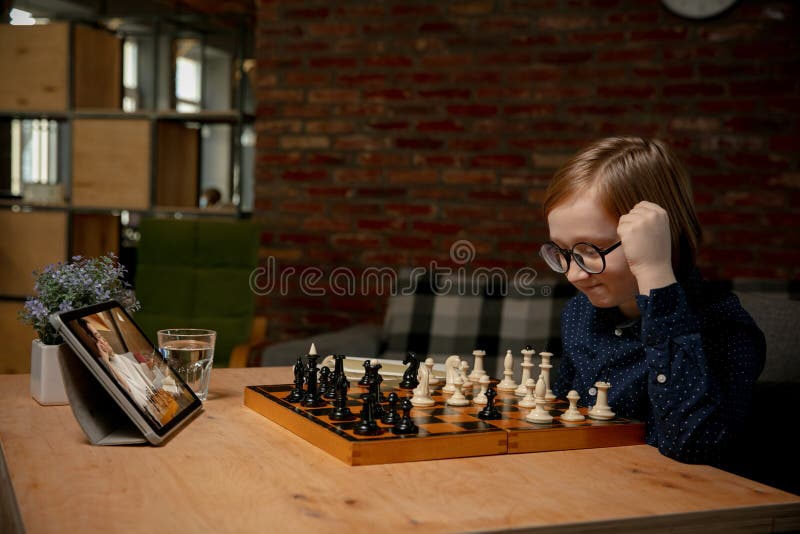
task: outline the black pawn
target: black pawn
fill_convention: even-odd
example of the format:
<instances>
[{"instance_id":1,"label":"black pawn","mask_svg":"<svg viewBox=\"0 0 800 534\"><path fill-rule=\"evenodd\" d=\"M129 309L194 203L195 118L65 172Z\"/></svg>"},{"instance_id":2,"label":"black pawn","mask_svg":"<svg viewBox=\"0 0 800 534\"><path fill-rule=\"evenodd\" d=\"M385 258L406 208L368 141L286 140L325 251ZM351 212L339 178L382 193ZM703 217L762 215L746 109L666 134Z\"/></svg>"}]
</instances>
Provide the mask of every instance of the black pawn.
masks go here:
<instances>
[{"instance_id":1,"label":"black pawn","mask_svg":"<svg viewBox=\"0 0 800 534\"><path fill-rule=\"evenodd\" d=\"M293 368L294 374L294 387L286 399L289 402L295 403L302 401L305 395L303 387L305 381L304 376L304 366L302 362L302 358L299 356Z\"/></svg>"},{"instance_id":2,"label":"black pawn","mask_svg":"<svg viewBox=\"0 0 800 534\"><path fill-rule=\"evenodd\" d=\"M402 399L402 405L403 415L400 421L392 428L392 432L399 435L414 434L418 433L419 429L417 425L413 421L410 416L412 406L411 401L407 398Z\"/></svg>"},{"instance_id":3,"label":"black pawn","mask_svg":"<svg viewBox=\"0 0 800 534\"><path fill-rule=\"evenodd\" d=\"M366 399L364 399L361 414L361 420L354 428L354 433L358 435L367 435L371 436L383 434L383 430L379 427L375 418L373 409L375 404L374 400L371 396Z\"/></svg>"},{"instance_id":4,"label":"black pawn","mask_svg":"<svg viewBox=\"0 0 800 534\"><path fill-rule=\"evenodd\" d=\"M401 418L397 410L399 402L399 397L395 392L391 392L388 396L388 408L385 409L382 419L382 423L389 425L393 425L399 422Z\"/></svg>"},{"instance_id":5,"label":"black pawn","mask_svg":"<svg viewBox=\"0 0 800 534\"><path fill-rule=\"evenodd\" d=\"M355 419L355 415L351 411L348 406L348 397L347 393L349 386L349 382L344 374L342 374L337 382L331 384L331 389L335 391L336 397L334 403L334 407L329 416L330 419L334 421L349 421Z\"/></svg>"},{"instance_id":6,"label":"black pawn","mask_svg":"<svg viewBox=\"0 0 800 534\"><path fill-rule=\"evenodd\" d=\"M370 377L371 375L370 371L371 367L371 363L370 360L366 360L362 363L365 370L364 374L360 380L359 379L358 385L365 386L369 384Z\"/></svg>"},{"instance_id":7,"label":"black pawn","mask_svg":"<svg viewBox=\"0 0 800 534\"><path fill-rule=\"evenodd\" d=\"M483 420L497 420L502 419L502 414L495 405L495 397L498 395L492 384L486 392L487 402L486 406L477 413L478 417Z\"/></svg>"},{"instance_id":8,"label":"black pawn","mask_svg":"<svg viewBox=\"0 0 800 534\"><path fill-rule=\"evenodd\" d=\"M331 370L327 366L323 366L320 370L319 393L324 398L331 399L335 398L335 389L332 381L331 380Z\"/></svg>"}]
</instances>

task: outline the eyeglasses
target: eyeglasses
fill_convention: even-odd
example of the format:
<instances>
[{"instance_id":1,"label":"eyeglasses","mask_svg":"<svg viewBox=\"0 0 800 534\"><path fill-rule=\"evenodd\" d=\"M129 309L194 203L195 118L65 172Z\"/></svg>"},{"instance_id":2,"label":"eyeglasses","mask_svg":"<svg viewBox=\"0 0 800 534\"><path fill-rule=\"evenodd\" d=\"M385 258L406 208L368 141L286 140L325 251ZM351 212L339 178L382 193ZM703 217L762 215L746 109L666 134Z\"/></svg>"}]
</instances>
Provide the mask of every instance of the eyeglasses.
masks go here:
<instances>
[{"instance_id":1,"label":"eyeglasses","mask_svg":"<svg viewBox=\"0 0 800 534\"><path fill-rule=\"evenodd\" d=\"M559 273L566 273L569 269L571 259L574 259L577 265L585 272L591 274L598 274L603 272L606 266L605 256L610 253L621 245L621 240L605 249L601 249L595 245L587 242L581 242L577 243L570 249L562 249L552 242L547 242L541 246L539 253L551 269Z\"/></svg>"}]
</instances>

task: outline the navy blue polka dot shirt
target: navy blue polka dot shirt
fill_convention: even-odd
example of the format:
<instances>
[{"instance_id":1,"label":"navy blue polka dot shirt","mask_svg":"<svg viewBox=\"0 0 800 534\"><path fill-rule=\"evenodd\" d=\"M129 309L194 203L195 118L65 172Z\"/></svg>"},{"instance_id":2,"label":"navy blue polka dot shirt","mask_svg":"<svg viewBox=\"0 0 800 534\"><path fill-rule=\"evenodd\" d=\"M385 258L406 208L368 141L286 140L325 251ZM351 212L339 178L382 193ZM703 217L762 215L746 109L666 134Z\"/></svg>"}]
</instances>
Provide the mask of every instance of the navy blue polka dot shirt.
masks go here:
<instances>
[{"instance_id":1,"label":"navy blue polka dot shirt","mask_svg":"<svg viewBox=\"0 0 800 534\"><path fill-rule=\"evenodd\" d=\"M634 321L627 320L617 308L595 308L584 294L580 294L569 301L561 315L563 355L554 387L557 396L564 399L571 388L581 394L581 404L592 406L596 399L595 382L603 380L611 384L608 394L609 405L617 415L646 421L646 441L667 456L683 462L718 465L725 461L746 420L754 386L765 362L765 342L763 334L732 292L714 290L695 270L686 282L652 290L649 296L636 296L641 317Z\"/></svg>"}]
</instances>

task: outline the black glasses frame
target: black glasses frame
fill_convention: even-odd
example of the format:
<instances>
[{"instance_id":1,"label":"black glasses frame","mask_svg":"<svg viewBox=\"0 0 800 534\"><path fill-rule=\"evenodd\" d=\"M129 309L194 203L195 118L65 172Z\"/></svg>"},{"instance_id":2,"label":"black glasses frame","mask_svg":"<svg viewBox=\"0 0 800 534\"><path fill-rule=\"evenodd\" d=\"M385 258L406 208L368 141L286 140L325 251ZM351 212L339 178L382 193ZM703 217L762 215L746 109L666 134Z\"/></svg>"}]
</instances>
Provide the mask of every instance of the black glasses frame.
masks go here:
<instances>
[{"instance_id":1,"label":"black glasses frame","mask_svg":"<svg viewBox=\"0 0 800 534\"><path fill-rule=\"evenodd\" d=\"M580 255L574 253L575 246L584 245L588 246L595 250L600 255L602 262L602 268L598 271L590 271L584 266L581 260L577 259L575 262L581 270L589 274L600 274L605 270L606 266L605 256L612 252L620 246L622 242L619 241L605 249L601 249L597 246L588 242L579 242L573 245L571 249L564 249L560 247L552 241L549 241L540 247L539 255L543 258L549 267L556 272L565 273L569 271L570 264L573 256L580 259ZM544 248L549 245L555 247L566 259L566 268L561 272L548 262L543 254Z\"/></svg>"}]
</instances>

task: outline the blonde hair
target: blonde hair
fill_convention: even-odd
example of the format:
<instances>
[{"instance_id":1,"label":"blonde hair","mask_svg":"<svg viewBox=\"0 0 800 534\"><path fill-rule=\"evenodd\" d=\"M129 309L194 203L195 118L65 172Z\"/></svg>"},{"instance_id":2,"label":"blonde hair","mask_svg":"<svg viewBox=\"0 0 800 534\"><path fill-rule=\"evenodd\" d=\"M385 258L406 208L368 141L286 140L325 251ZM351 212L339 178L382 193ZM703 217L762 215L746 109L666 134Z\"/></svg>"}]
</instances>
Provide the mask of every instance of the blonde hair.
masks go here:
<instances>
[{"instance_id":1,"label":"blonde hair","mask_svg":"<svg viewBox=\"0 0 800 534\"><path fill-rule=\"evenodd\" d=\"M685 277L694 267L702 232L696 213L688 174L674 153L661 141L630 137L613 137L596 141L579 152L555 174L546 191L543 205L545 220L553 209L577 195L592 189L599 194L600 203L606 211L616 219L627 213L639 202L645 200L659 205L668 212L672 244L672 261L676 276L680 279Z\"/></svg>"}]
</instances>

